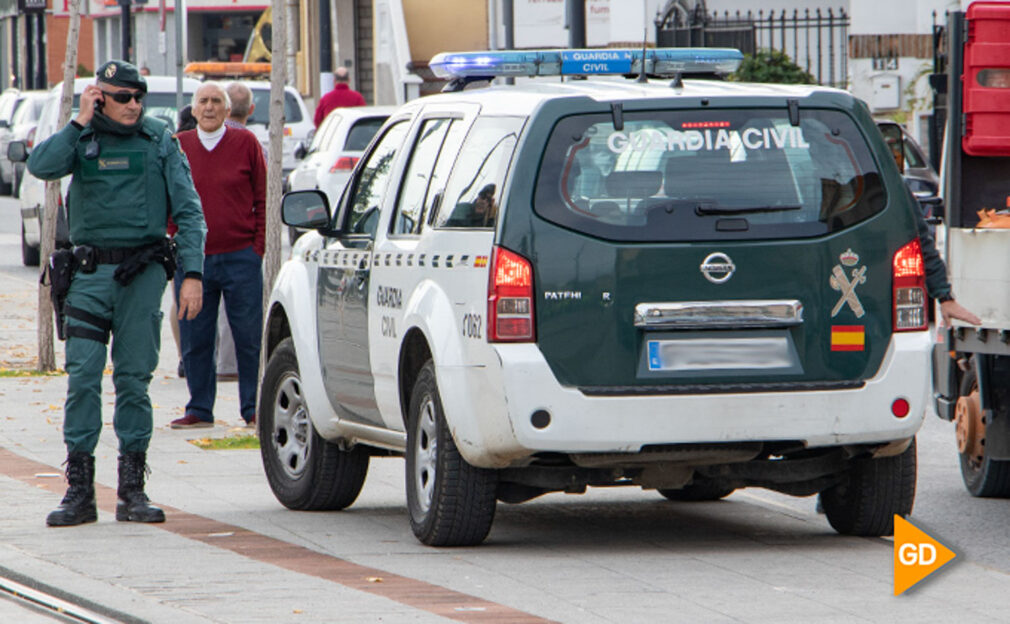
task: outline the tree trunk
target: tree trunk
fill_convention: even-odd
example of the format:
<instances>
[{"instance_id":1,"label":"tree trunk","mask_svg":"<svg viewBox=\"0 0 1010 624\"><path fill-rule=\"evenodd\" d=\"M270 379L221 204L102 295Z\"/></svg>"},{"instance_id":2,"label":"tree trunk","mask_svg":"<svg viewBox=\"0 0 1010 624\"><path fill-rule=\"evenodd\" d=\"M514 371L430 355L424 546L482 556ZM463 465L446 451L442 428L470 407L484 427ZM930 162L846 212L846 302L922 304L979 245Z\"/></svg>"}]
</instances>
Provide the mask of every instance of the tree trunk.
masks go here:
<instances>
[{"instance_id":1,"label":"tree trunk","mask_svg":"<svg viewBox=\"0 0 1010 624\"><path fill-rule=\"evenodd\" d=\"M280 216L283 174L282 169L284 119L284 90L286 82L286 69L283 56L275 53L272 58L271 69L271 86L269 116L269 145L267 169L266 208L266 243L264 261L263 303L265 312L274 280L279 269L280 262L282 226ZM283 0L272 0L273 28L272 51L280 51L286 49L286 14Z\"/></svg>"},{"instance_id":2,"label":"tree trunk","mask_svg":"<svg viewBox=\"0 0 1010 624\"><path fill-rule=\"evenodd\" d=\"M67 125L70 118L74 88L74 80L77 66L80 19L80 0L69 0L70 15L63 78L63 86L59 112L59 126ZM49 288L40 284L38 300L38 367L40 371L52 371L56 368L53 338L53 308ZM54 249L58 207L61 194L61 184L59 180L47 182L44 209L44 216L40 236L40 257L43 268L48 264L49 258Z\"/></svg>"},{"instance_id":3,"label":"tree trunk","mask_svg":"<svg viewBox=\"0 0 1010 624\"><path fill-rule=\"evenodd\" d=\"M283 52L286 48L287 42L285 0L272 0L272 31L271 86L269 110L269 143L267 169L265 253L263 263L263 318L265 323L269 311L267 307L272 287L281 263L281 244L282 228L280 207L282 196L282 187L283 175L282 168L284 117L284 89L286 82L286 70ZM266 349L262 348L260 359L260 370L265 369Z\"/></svg>"}]
</instances>

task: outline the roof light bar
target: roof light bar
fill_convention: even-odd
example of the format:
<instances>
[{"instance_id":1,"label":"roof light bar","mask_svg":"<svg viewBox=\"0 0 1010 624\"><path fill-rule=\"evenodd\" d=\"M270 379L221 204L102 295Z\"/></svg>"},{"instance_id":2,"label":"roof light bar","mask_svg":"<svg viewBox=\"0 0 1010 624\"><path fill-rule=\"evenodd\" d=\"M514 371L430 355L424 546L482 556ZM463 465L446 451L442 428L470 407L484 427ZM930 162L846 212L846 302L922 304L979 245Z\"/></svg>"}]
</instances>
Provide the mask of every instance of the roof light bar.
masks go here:
<instances>
[{"instance_id":1,"label":"roof light bar","mask_svg":"<svg viewBox=\"0 0 1010 624\"><path fill-rule=\"evenodd\" d=\"M442 53L436 55L429 63L429 67L436 76L447 79L486 78L517 76L608 75L638 74L642 72L643 49L571 49ZM731 73L737 69L743 58L739 50L727 48L655 48L644 51L645 73L653 75L664 75L700 73Z\"/></svg>"}]
</instances>

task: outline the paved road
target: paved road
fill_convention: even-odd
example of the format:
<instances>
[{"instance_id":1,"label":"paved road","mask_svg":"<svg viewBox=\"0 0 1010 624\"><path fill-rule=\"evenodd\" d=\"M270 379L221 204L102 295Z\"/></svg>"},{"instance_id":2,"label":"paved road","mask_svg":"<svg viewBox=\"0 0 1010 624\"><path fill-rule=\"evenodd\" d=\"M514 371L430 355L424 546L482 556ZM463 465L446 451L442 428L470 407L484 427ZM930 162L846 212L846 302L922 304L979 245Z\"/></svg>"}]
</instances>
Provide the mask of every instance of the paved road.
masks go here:
<instances>
[{"instance_id":1,"label":"paved road","mask_svg":"<svg viewBox=\"0 0 1010 624\"><path fill-rule=\"evenodd\" d=\"M673 504L654 493L631 489L593 489L585 496L553 494L519 506L501 505L488 541L482 547L438 550L419 545L409 531L404 502L401 459L374 459L362 496L351 509L338 513L297 513L283 509L269 493L257 451L202 451L186 441L195 434L167 428L186 402L185 383L175 377L176 354L166 327L161 362L151 389L157 412L148 493L168 510L169 521L160 527L118 523L113 519L116 443L108 421L97 455L101 510L99 523L67 529L47 529L43 518L63 495L61 426L65 377L0 378L0 565L0 576L20 575L71 600L86 599L90 608L129 622L399 622L481 621L644 622L948 622L962 618L980 622L1005 622L1010 578L1010 501L971 499L960 485L951 426L930 416L919 438L919 493L912 521L958 551L960 558L932 579L897 598L891 595L892 548L888 540L839 537L815 511L813 499L796 499L758 490L741 491L717 503ZM34 271L21 267L15 202L0 198L0 361L30 361L34 352ZM222 387L215 437L231 435L239 422L235 384ZM0 600L0 621L14 621L20 614ZM111 405L111 379L106 379L106 399Z\"/></svg>"}]
</instances>

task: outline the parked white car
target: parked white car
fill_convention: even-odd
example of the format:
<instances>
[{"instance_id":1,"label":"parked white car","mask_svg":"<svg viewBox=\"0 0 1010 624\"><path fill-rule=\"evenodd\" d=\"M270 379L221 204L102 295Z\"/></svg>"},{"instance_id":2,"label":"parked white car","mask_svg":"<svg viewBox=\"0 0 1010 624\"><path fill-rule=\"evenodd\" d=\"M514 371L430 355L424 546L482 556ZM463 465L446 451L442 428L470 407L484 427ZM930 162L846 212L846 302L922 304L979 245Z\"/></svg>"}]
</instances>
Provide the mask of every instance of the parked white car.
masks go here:
<instances>
[{"instance_id":1,"label":"parked white car","mask_svg":"<svg viewBox=\"0 0 1010 624\"><path fill-rule=\"evenodd\" d=\"M8 141L11 133L10 126L15 111L21 95L21 91L16 88L9 88L4 90L0 96L0 141L7 139ZM0 168L0 194L10 194L10 176L8 171L6 177L3 173L2 168Z\"/></svg>"},{"instance_id":2,"label":"parked white car","mask_svg":"<svg viewBox=\"0 0 1010 624\"><path fill-rule=\"evenodd\" d=\"M313 137L303 158L287 178L289 190L321 190L326 194L331 205L335 205L356 164L376 133L396 107L388 106L361 106L335 109L326 117Z\"/></svg>"},{"instance_id":3,"label":"parked white car","mask_svg":"<svg viewBox=\"0 0 1010 624\"><path fill-rule=\"evenodd\" d=\"M40 258L41 225L45 196L45 183L25 169L20 191L22 230L22 259L25 266L38 266ZM176 97L176 78L168 76L147 76L148 92L144 102L145 114L165 120L174 128L177 120ZM61 82L48 91L34 136L35 143L43 141L59 129L58 116L62 86ZM72 119L78 109L80 96L85 86L94 84L94 78L79 78L75 80ZM200 84L198 80L187 78L183 80L183 103L189 103ZM71 178L66 175L61 181L60 205L62 210L63 201ZM57 240L65 240L67 235L64 219L57 226Z\"/></svg>"},{"instance_id":4,"label":"parked white car","mask_svg":"<svg viewBox=\"0 0 1010 624\"><path fill-rule=\"evenodd\" d=\"M35 132L48 92L44 91L27 91L21 93L17 106L7 132L0 136L0 177L4 179L4 184L9 186L11 195L18 198L20 181L23 177L25 168L23 163L15 163L10 160L7 155L8 145L13 141L24 141L29 149L33 146Z\"/></svg>"},{"instance_id":5,"label":"parked white car","mask_svg":"<svg viewBox=\"0 0 1010 624\"><path fill-rule=\"evenodd\" d=\"M299 144L308 144L314 130L313 120L298 91L294 87L285 86L283 147L282 169L284 177L297 166L295 152ZM270 83L266 81L244 80L239 81L249 86L253 93L255 108L246 125L256 136L265 150L269 150L269 117Z\"/></svg>"}]
</instances>

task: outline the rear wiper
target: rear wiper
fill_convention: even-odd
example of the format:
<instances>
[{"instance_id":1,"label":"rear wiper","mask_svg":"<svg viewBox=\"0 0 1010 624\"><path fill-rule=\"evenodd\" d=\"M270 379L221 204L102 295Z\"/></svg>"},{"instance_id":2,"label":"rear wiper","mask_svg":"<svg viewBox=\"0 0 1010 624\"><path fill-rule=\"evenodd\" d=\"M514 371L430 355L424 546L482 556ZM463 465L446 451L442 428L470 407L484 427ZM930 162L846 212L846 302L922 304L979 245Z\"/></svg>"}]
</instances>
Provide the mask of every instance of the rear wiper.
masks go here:
<instances>
[{"instance_id":1,"label":"rear wiper","mask_svg":"<svg viewBox=\"0 0 1010 624\"><path fill-rule=\"evenodd\" d=\"M699 204L695 209L696 214L701 215L713 215L740 214L759 213L798 210L802 209L802 205L778 205L774 206L770 205L760 206L720 206L712 204Z\"/></svg>"}]
</instances>

